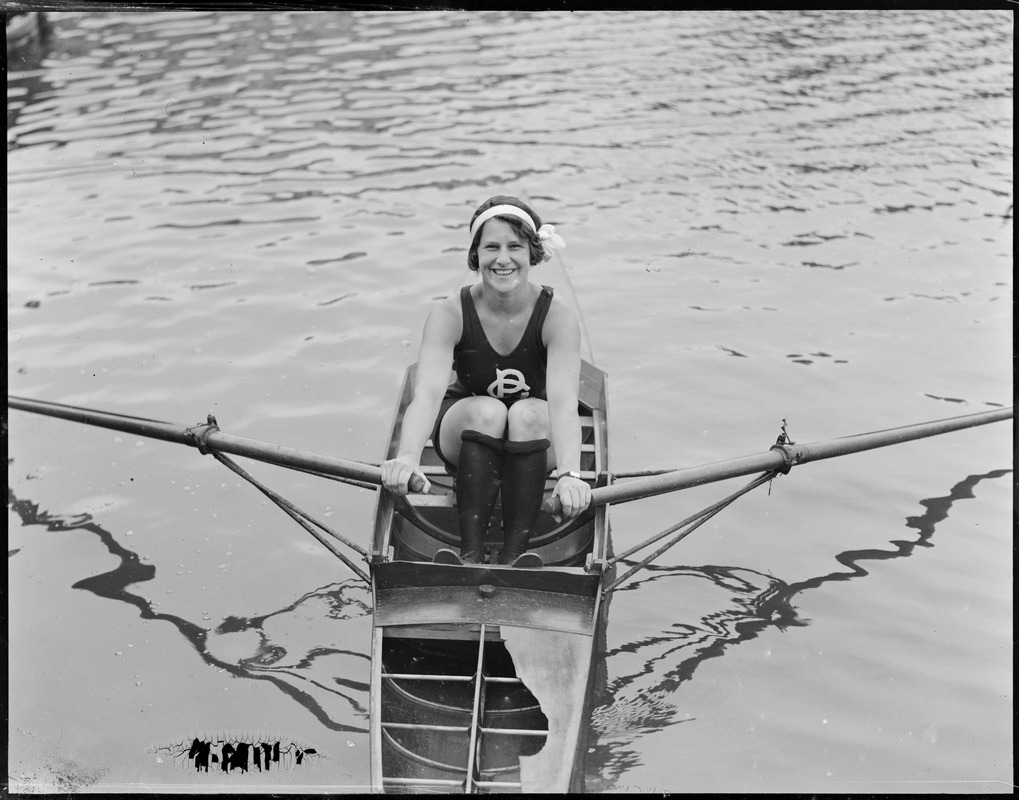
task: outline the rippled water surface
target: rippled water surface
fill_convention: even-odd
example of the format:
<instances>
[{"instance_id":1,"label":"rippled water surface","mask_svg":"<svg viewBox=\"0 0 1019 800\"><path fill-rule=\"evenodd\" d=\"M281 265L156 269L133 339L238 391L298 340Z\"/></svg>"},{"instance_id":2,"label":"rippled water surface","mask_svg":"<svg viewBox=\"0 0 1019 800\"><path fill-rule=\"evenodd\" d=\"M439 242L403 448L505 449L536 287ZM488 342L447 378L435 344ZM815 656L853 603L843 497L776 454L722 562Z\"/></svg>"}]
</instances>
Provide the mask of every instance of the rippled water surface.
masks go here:
<instances>
[{"instance_id":1,"label":"rippled water surface","mask_svg":"<svg viewBox=\"0 0 1019 800\"><path fill-rule=\"evenodd\" d=\"M369 462L381 457L397 389L431 300L446 295L463 271L467 222L475 205L497 192L523 195L569 242L563 256L584 312L597 362L610 374L610 442L616 471L700 464L767 450L785 419L793 439L807 442L1011 405L1012 14L1003 12L788 12L647 13L61 13L11 45L8 63L8 384L10 393L192 425L212 412L227 432ZM615 593L587 777L589 791L756 792L960 792L1012 791L1012 423L999 424L803 467L740 500ZM368 781L367 707L370 592L251 486L195 450L13 411L9 413L9 770L14 786L71 790L359 791ZM375 493L255 464L253 475L363 545L368 542ZM180 743L221 734L272 737L318 755L273 773L196 773ZM615 548L629 547L736 488L721 484L614 508Z\"/></svg>"}]
</instances>

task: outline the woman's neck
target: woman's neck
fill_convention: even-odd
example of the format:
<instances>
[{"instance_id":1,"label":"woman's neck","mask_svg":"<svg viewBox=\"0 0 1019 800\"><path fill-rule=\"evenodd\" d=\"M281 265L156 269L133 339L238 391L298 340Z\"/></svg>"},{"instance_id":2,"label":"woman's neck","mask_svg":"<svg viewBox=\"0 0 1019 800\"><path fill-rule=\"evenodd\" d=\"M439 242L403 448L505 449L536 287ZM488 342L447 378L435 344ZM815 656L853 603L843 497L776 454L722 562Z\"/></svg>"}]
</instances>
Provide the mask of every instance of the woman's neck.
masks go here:
<instances>
[{"instance_id":1,"label":"woman's neck","mask_svg":"<svg viewBox=\"0 0 1019 800\"><path fill-rule=\"evenodd\" d=\"M489 290L487 291L482 283L480 295L485 306L490 313L503 317L513 317L530 309L533 302L534 286L529 282L523 282L511 292L506 293Z\"/></svg>"}]
</instances>

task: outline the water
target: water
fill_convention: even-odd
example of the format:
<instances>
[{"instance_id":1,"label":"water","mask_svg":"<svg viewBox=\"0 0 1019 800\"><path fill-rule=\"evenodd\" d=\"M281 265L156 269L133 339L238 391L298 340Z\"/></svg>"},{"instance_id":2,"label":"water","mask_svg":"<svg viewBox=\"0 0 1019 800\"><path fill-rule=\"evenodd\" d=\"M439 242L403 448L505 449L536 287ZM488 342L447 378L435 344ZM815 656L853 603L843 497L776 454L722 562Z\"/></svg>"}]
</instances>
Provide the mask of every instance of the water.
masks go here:
<instances>
[{"instance_id":1,"label":"water","mask_svg":"<svg viewBox=\"0 0 1019 800\"><path fill-rule=\"evenodd\" d=\"M11 49L8 82L8 385L11 393L192 425L212 412L228 432L365 461L380 458L403 369L413 358L429 300L446 295L463 270L466 224L475 205L496 192L524 195L569 242L564 255L610 388L612 464L619 471L699 464L766 450L785 419L794 440L817 440L1010 405L1011 401L1012 16L1005 12L788 12L642 13L52 13L49 34ZM610 616L604 694L593 716L590 791L777 792L1006 792L1012 784L1011 424L1000 424L803 467L740 500L614 594ZM368 781L367 699L370 593L249 485L193 450L16 412L9 413L10 775L14 786L68 790L358 791ZM359 542L367 544L374 494L255 464L257 478ZM269 739L318 753L279 771L198 774L179 745L224 734L235 741ZM632 546L741 484L735 482L619 506L612 513L616 549Z\"/></svg>"}]
</instances>

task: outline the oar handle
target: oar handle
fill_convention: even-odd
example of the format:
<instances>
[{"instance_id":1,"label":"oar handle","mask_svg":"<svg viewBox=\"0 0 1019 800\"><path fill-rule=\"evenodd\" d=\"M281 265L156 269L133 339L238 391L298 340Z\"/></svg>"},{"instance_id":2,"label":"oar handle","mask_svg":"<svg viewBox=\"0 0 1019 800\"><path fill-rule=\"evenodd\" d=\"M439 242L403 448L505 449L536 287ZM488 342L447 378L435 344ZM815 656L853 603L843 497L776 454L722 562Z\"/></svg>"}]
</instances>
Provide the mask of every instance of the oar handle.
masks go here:
<instances>
[{"instance_id":1,"label":"oar handle","mask_svg":"<svg viewBox=\"0 0 1019 800\"><path fill-rule=\"evenodd\" d=\"M554 517L562 516L563 510L561 502L557 496L551 496L542 502L541 510ZM591 508L611 502L611 498L604 495L603 490L609 487L600 487L592 490L589 508Z\"/></svg>"},{"instance_id":2,"label":"oar handle","mask_svg":"<svg viewBox=\"0 0 1019 800\"><path fill-rule=\"evenodd\" d=\"M558 497L554 496L550 496L549 498L545 499L541 507L541 510L552 516L558 516L562 514L562 505Z\"/></svg>"}]
</instances>

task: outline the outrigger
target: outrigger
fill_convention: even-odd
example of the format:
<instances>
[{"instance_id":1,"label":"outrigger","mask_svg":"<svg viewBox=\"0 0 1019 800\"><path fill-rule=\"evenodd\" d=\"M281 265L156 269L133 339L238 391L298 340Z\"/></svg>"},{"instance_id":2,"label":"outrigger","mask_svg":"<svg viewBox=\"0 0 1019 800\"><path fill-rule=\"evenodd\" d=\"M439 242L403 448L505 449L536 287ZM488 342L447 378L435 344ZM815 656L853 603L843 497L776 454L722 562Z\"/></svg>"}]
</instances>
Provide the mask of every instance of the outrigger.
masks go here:
<instances>
[{"instance_id":1,"label":"outrigger","mask_svg":"<svg viewBox=\"0 0 1019 800\"><path fill-rule=\"evenodd\" d=\"M372 790L377 792L554 793L583 791L586 745L598 654L603 647L610 591L741 495L797 465L1013 418L1013 407L809 444L794 444L783 431L775 445L763 453L685 469L621 476L611 473L608 455L607 378L593 363L585 343L579 400L583 434L582 477L593 486L593 506L570 523L556 523L554 504L546 503L530 545L546 565L540 569L431 563L438 548L459 546L453 487L429 441L421 461L432 491L399 498L379 492L370 550L352 542L260 484L227 456L237 455L374 488L382 482L379 466L311 453L224 433L211 416L205 424L186 426L11 396L8 407L196 447L248 479L371 585L374 602L369 723ZM746 475L757 476L742 489L621 554L611 554L608 505ZM394 454L415 374L413 365L406 370L386 458ZM555 269L541 273L542 281L570 300L574 296L558 258ZM615 564L673 533L671 539L618 578ZM351 547L369 565L367 573L335 545L336 539ZM487 539L502 541L498 506Z\"/></svg>"}]
</instances>

